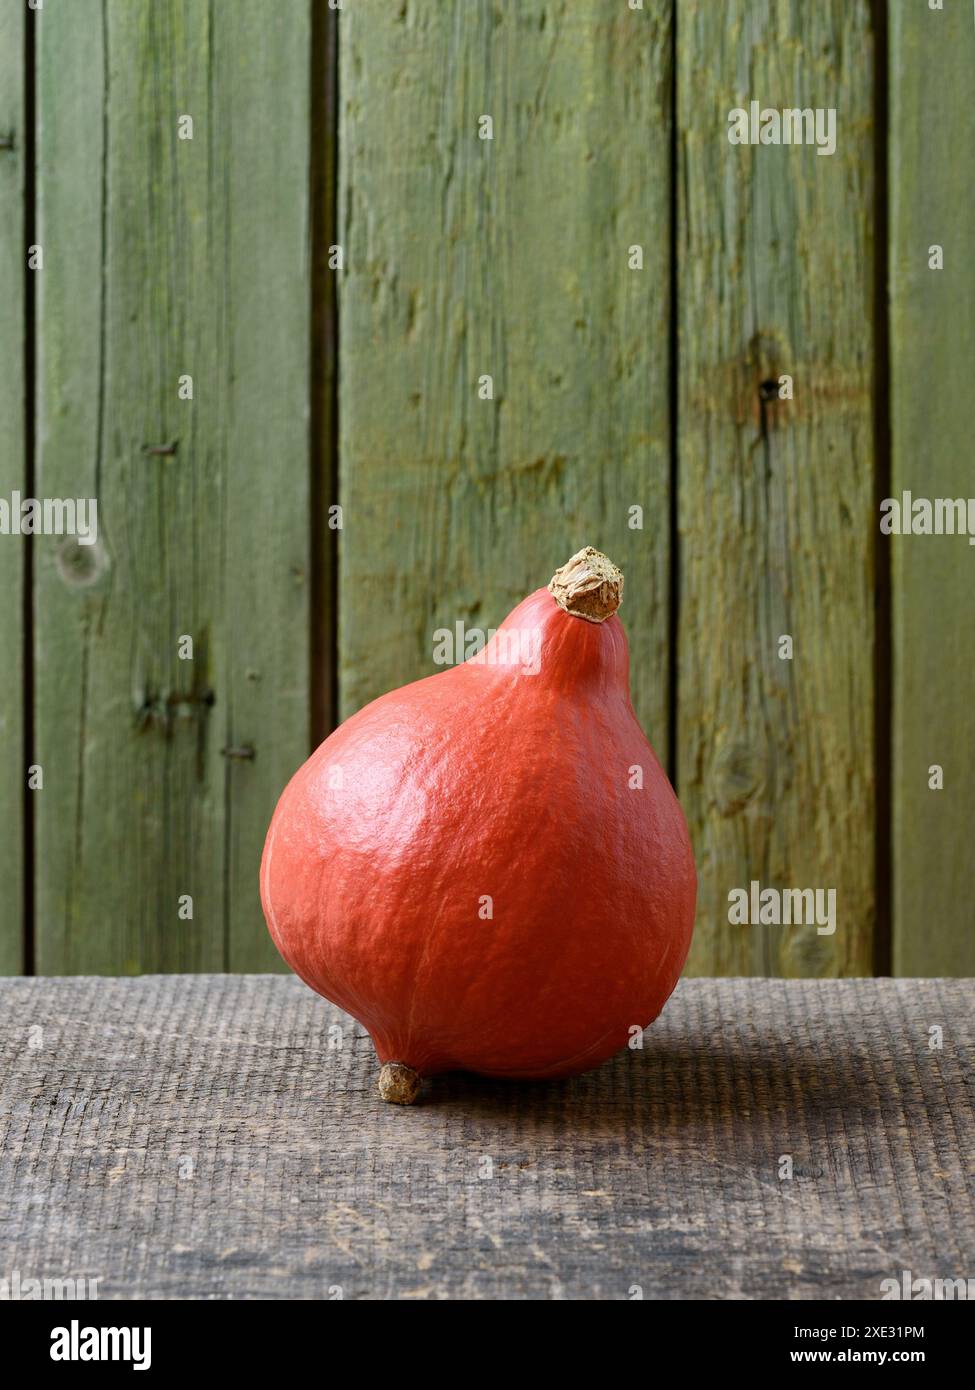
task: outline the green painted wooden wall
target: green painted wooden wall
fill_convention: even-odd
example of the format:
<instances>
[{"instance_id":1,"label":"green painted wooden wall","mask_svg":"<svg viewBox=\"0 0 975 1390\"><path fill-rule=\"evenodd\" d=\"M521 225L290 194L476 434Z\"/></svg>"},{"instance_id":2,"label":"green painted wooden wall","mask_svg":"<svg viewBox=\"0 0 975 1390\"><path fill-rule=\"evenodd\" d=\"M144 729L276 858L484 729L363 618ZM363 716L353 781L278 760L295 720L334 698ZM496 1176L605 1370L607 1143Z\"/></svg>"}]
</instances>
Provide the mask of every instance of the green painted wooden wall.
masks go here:
<instances>
[{"instance_id":1,"label":"green painted wooden wall","mask_svg":"<svg viewBox=\"0 0 975 1390\"><path fill-rule=\"evenodd\" d=\"M0 0L0 496L9 499L14 490L23 492L26 477L25 344L26 289L25 260L28 230L25 221L25 6L12 0ZM25 684L23 670L24 632L24 603L27 555L22 544L11 536L0 537L0 827L0 973L19 974L25 963L24 879L26 852L24 833L25 789L28 763L24 724Z\"/></svg>"},{"instance_id":2,"label":"green painted wooden wall","mask_svg":"<svg viewBox=\"0 0 975 1390\"><path fill-rule=\"evenodd\" d=\"M891 329L892 496L967 498L974 493L972 364L975 360L975 110L971 101L975 24L972 6L958 2L938 13L900 4L892 6L890 59ZM893 647L893 961L896 974L975 974L975 549L961 536L903 538L892 547ZM929 268L932 246L943 248L943 270ZM943 790L931 789L934 766L943 768Z\"/></svg>"},{"instance_id":3,"label":"green painted wooden wall","mask_svg":"<svg viewBox=\"0 0 975 1390\"><path fill-rule=\"evenodd\" d=\"M0 539L0 639L0 868L5 889L0 968L55 973L279 968L260 915L256 865L276 795L319 736L377 694L432 671L435 629L488 629L581 544L603 548L625 569L634 705L676 780L699 858L700 901L691 972L808 975L975 973L970 856L975 798L970 550L963 537L881 537L877 503L887 494L968 495L966 372L972 335L972 119L966 102L975 31L970 9L843 0L643 0L346 0L339 11L323 1L152 0L0 0L0 151L0 493L99 498L99 544L47 537ZM837 150L729 144L728 110L761 104L836 108ZM836 889L836 933L728 923L729 890L761 885ZM25 274L27 228L43 248L43 269ZM43 788L24 795L27 763L43 767ZM945 244L945 270L928 270L929 244ZM792 399L773 398L769 381L792 378ZM933 763L945 765L944 791L928 789Z\"/></svg>"},{"instance_id":4,"label":"green painted wooden wall","mask_svg":"<svg viewBox=\"0 0 975 1390\"><path fill-rule=\"evenodd\" d=\"M875 446L871 405L874 356L874 139L875 42L867 0L811 5L683 2L678 5L679 369L678 466L681 532L678 700L679 782L701 868L700 911L690 968L703 974L870 974L875 933L874 626ZM782 925L728 930L728 889L751 883L836 889L836 929L832 935ZM734 145L719 136L729 108L747 108L753 98L767 108L835 106L840 120L836 153L821 157L813 146ZM762 387L790 375L794 398L764 400ZM779 657L782 636L794 639L792 660Z\"/></svg>"},{"instance_id":5,"label":"green painted wooden wall","mask_svg":"<svg viewBox=\"0 0 975 1390\"><path fill-rule=\"evenodd\" d=\"M205 0L50 0L36 17L37 223L45 258L37 295L37 491L42 496L98 497L98 546L45 537L36 548L34 598L35 754L46 779L35 806L35 952L40 972L255 969L277 964L256 901L256 873L270 806L307 749L310 642L309 317L310 16L307 4L288 4L288 21L269 25L263 0L211 5ZM192 139L179 138L183 116L192 117Z\"/></svg>"}]
</instances>

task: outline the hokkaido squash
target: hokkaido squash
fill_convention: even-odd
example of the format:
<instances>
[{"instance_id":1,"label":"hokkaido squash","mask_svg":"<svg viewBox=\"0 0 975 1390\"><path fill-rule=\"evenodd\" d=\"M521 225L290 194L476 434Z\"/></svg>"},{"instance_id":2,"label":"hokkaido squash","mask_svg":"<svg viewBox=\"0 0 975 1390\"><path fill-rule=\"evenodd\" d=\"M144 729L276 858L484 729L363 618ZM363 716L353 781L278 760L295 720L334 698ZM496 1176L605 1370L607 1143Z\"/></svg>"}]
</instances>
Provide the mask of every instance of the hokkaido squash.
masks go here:
<instances>
[{"instance_id":1,"label":"hokkaido squash","mask_svg":"<svg viewBox=\"0 0 975 1390\"><path fill-rule=\"evenodd\" d=\"M424 1076L455 1069L508 1078L558 1078L601 1064L657 1016L677 982L690 945L697 881L686 825L678 801L633 712L629 693L627 640L618 616L624 578L608 559L589 546L516 608L481 652L461 664L384 695L345 721L297 772L281 795L268 832L261 869L262 902L271 935L285 960L308 985L358 1019L371 1034L382 1066L379 1089L384 1099L410 1104Z\"/></svg>"}]
</instances>

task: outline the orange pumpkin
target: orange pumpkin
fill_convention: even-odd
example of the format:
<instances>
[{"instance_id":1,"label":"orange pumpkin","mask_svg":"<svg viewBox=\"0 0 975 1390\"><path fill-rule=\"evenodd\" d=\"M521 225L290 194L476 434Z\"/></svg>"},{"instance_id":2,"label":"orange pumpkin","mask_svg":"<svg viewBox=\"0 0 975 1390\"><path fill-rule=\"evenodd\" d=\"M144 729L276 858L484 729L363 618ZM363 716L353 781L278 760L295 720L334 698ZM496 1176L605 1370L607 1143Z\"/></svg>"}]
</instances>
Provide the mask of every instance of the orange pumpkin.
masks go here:
<instances>
[{"instance_id":1,"label":"orange pumpkin","mask_svg":"<svg viewBox=\"0 0 975 1390\"><path fill-rule=\"evenodd\" d=\"M672 788L634 714L629 696L627 640L617 615L624 578L606 557L587 547L517 607L477 657L376 699L337 729L293 777L280 799L268 831L261 871L262 901L270 932L284 959L307 984L359 1020L372 1036L382 1067L379 1092L387 1099L409 1104L424 1076L455 1069L508 1078L561 1078L597 1066L656 1017L677 982L690 945L697 883L685 821Z\"/></svg>"}]
</instances>

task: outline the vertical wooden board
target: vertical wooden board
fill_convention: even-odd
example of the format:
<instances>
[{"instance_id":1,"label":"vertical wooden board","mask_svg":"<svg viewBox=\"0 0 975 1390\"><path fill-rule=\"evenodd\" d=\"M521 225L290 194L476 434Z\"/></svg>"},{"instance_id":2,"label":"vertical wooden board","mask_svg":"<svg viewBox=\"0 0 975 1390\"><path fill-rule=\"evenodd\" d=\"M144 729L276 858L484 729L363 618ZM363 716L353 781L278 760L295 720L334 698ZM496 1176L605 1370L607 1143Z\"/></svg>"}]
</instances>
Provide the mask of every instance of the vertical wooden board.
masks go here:
<instances>
[{"instance_id":1,"label":"vertical wooden board","mask_svg":"<svg viewBox=\"0 0 975 1390\"><path fill-rule=\"evenodd\" d=\"M889 50L891 237L892 498L969 499L974 495L971 460L973 427L971 365L975 357L975 320L972 297L975 220L975 111L971 101L975 30L972 6L958 3L935 12L924 6L892 6ZM893 693L892 859L894 886L893 959L895 974L926 975L975 975L975 898L972 891L972 847L975 822L975 684L971 671L975 642L975 551L963 535L891 535L880 542L891 547L894 688ZM944 768L944 790L929 789L929 769L936 763ZM929 247L943 247L944 269L929 269Z\"/></svg>"},{"instance_id":2,"label":"vertical wooden board","mask_svg":"<svg viewBox=\"0 0 975 1390\"><path fill-rule=\"evenodd\" d=\"M866 0L800 6L781 0L738 0L725 6L691 0L678 6L679 216L678 222L680 613L678 665L678 780L698 858L700 890L692 973L870 974L874 917L873 550L876 538L872 407L874 158L874 38ZM728 138L728 112L754 100L764 108L835 108L837 125L836 153L821 156L810 145L733 145ZM728 893L755 880L764 887L836 889L836 933L820 935L812 926L731 925ZM760 402L760 382L792 375L795 399ZM794 660L779 659L779 637L794 637Z\"/></svg>"},{"instance_id":3,"label":"vertical wooden board","mask_svg":"<svg viewBox=\"0 0 975 1390\"><path fill-rule=\"evenodd\" d=\"M325 161L326 150L313 147L310 86L311 17L308 0L288 0L270 10L264 0L215 6L215 96L220 135L215 160L226 208L227 235L223 289L227 327L227 374L211 402L226 399L224 641L227 645L229 708L225 711L227 743L256 749L253 762L228 761L226 777L228 969L238 971L286 970L267 930L259 900L259 865L269 821L282 789L310 752L310 622L324 624L325 614L312 611L311 489L309 464L311 315L310 160ZM314 138L334 139L334 131L317 131Z\"/></svg>"},{"instance_id":4,"label":"vertical wooden board","mask_svg":"<svg viewBox=\"0 0 975 1390\"><path fill-rule=\"evenodd\" d=\"M45 496L98 498L99 536L93 547L56 537L39 542L36 581L37 743L46 779L37 824L38 965L46 973L211 969L275 959L266 945L257 889L260 847L276 794L308 749L307 364L308 5L294 0L289 23L270 25L258 0L222 7L194 1L48 0L38 36L39 213L45 261L39 304L39 488ZM180 377L193 377L193 400L179 398ZM177 138L182 116L193 118L193 139ZM193 638L194 660L180 660L178 643ZM183 895L193 897L192 921L179 916ZM225 751L250 748L253 758L228 757Z\"/></svg>"},{"instance_id":5,"label":"vertical wooden board","mask_svg":"<svg viewBox=\"0 0 975 1390\"><path fill-rule=\"evenodd\" d=\"M573 5L535 0L515 6L357 0L341 17L340 227L347 267L340 281L340 450L344 515L340 571L340 678L343 715L391 688L433 671L433 633L439 628L490 629L585 543L606 551L627 574L623 618L630 637L634 704L661 757L667 758L669 555L669 258L671 5L650 0L641 12L612 0ZM643 270L628 269L629 247L642 246ZM494 399L479 399L479 378L493 377ZM629 529L630 507L643 507L643 529ZM480 117L493 120L493 140L479 139Z\"/></svg>"},{"instance_id":6,"label":"vertical wooden board","mask_svg":"<svg viewBox=\"0 0 975 1390\"><path fill-rule=\"evenodd\" d=\"M24 281L25 102L24 79L26 9L21 0L0 0L0 169L0 427L4 433L0 456L0 496L10 505L13 491L26 492L24 343L26 331ZM25 546L31 543L26 537L0 533L0 730L0 974L19 973L24 963L23 874L24 842L23 812L26 771L24 752L24 674L22 661Z\"/></svg>"}]
</instances>

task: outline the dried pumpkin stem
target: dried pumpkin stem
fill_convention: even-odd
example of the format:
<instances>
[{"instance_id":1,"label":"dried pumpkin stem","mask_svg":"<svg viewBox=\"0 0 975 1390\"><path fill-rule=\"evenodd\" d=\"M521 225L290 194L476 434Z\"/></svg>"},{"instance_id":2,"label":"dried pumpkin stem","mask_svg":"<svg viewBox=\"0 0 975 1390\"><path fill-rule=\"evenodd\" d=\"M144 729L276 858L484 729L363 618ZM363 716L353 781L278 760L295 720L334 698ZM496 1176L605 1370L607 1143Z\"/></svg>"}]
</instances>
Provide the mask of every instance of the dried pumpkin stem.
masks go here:
<instances>
[{"instance_id":1,"label":"dried pumpkin stem","mask_svg":"<svg viewBox=\"0 0 975 1390\"><path fill-rule=\"evenodd\" d=\"M594 623L601 623L617 611L622 599L624 580L623 573L603 554L590 546L579 551L554 574L548 586L555 600L567 613Z\"/></svg>"},{"instance_id":2,"label":"dried pumpkin stem","mask_svg":"<svg viewBox=\"0 0 975 1390\"><path fill-rule=\"evenodd\" d=\"M420 1092L421 1078L418 1072L408 1065L397 1062L391 1062L383 1065L380 1072L378 1083L379 1094L384 1101L401 1105L412 1105Z\"/></svg>"}]
</instances>

